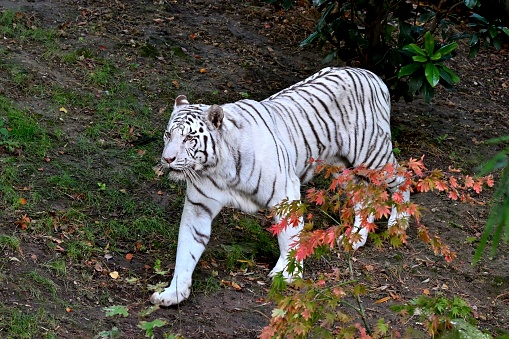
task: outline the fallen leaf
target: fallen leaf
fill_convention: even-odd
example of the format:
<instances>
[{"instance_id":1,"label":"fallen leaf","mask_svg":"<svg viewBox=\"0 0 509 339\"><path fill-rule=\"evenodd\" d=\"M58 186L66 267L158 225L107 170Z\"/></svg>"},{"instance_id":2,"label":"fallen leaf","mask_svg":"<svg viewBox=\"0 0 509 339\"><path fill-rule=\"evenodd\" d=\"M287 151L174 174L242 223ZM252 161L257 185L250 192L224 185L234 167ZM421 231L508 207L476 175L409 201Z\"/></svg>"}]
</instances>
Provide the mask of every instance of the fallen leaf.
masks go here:
<instances>
[{"instance_id":1,"label":"fallen leaf","mask_svg":"<svg viewBox=\"0 0 509 339\"><path fill-rule=\"evenodd\" d=\"M207 72L208 71L204 68L202 68L199 70L201 71L199 72L203 74Z\"/></svg>"},{"instance_id":2,"label":"fallen leaf","mask_svg":"<svg viewBox=\"0 0 509 339\"><path fill-rule=\"evenodd\" d=\"M64 113L68 113L67 109L63 107L61 107L60 106L59 111Z\"/></svg>"},{"instance_id":3,"label":"fallen leaf","mask_svg":"<svg viewBox=\"0 0 509 339\"><path fill-rule=\"evenodd\" d=\"M179 88L179 84L177 80L173 80L172 83L178 90Z\"/></svg>"},{"instance_id":4,"label":"fallen leaf","mask_svg":"<svg viewBox=\"0 0 509 339\"><path fill-rule=\"evenodd\" d=\"M163 195L163 191L160 190L156 193L159 195Z\"/></svg>"},{"instance_id":5,"label":"fallen leaf","mask_svg":"<svg viewBox=\"0 0 509 339\"><path fill-rule=\"evenodd\" d=\"M103 270L103 269L100 263L96 263L94 266L94 269L99 272L102 272Z\"/></svg>"},{"instance_id":6,"label":"fallen leaf","mask_svg":"<svg viewBox=\"0 0 509 339\"><path fill-rule=\"evenodd\" d=\"M19 226L22 230L24 230L28 228L28 224L32 221L31 220L25 213L19 220L14 223Z\"/></svg>"},{"instance_id":7,"label":"fallen leaf","mask_svg":"<svg viewBox=\"0 0 509 339\"><path fill-rule=\"evenodd\" d=\"M428 295L430 295L430 293L429 289L424 289L423 292L423 294Z\"/></svg>"},{"instance_id":8,"label":"fallen leaf","mask_svg":"<svg viewBox=\"0 0 509 339\"><path fill-rule=\"evenodd\" d=\"M119 277L119 273L116 271L111 272L109 273L110 277L114 279L118 279Z\"/></svg>"},{"instance_id":9,"label":"fallen leaf","mask_svg":"<svg viewBox=\"0 0 509 339\"><path fill-rule=\"evenodd\" d=\"M369 271L373 271L374 270L374 266L372 265L365 265L364 268L365 270L369 272Z\"/></svg>"},{"instance_id":10,"label":"fallen leaf","mask_svg":"<svg viewBox=\"0 0 509 339\"><path fill-rule=\"evenodd\" d=\"M133 256L133 254L131 253L127 253L125 257L127 261L128 259L128 261L132 260Z\"/></svg>"},{"instance_id":11,"label":"fallen leaf","mask_svg":"<svg viewBox=\"0 0 509 339\"><path fill-rule=\"evenodd\" d=\"M25 198L19 198L19 203L22 205L26 205L27 201Z\"/></svg>"},{"instance_id":12,"label":"fallen leaf","mask_svg":"<svg viewBox=\"0 0 509 339\"><path fill-rule=\"evenodd\" d=\"M70 313L71 312L72 312L71 308L67 307L66 306L66 310L65 308L66 312Z\"/></svg>"},{"instance_id":13,"label":"fallen leaf","mask_svg":"<svg viewBox=\"0 0 509 339\"><path fill-rule=\"evenodd\" d=\"M384 303L391 299L391 297L389 296L382 298L374 302L374 304Z\"/></svg>"},{"instance_id":14,"label":"fallen leaf","mask_svg":"<svg viewBox=\"0 0 509 339\"><path fill-rule=\"evenodd\" d=\"M232 282L231 285L235 290L240 291L242 289L241 286L234 282Z\"/></svg>"},{"instance_id":15,"label":"fallen leaf","mask_svg":"<svg viewBox=\"0 0 509 339\"><path fill-rule=\"evenodd\" d=\"M44 160L45 162L49 162L52 160L48 157L45 157Z\"/></svg>"}]
</instances>

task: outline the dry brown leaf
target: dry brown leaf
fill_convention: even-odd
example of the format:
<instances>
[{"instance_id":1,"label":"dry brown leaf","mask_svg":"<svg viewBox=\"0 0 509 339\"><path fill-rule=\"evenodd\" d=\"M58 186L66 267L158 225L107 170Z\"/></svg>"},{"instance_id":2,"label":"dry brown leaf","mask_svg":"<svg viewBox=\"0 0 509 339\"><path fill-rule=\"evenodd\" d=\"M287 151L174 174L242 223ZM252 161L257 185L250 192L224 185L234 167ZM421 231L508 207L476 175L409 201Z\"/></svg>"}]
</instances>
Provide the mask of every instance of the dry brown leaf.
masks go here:
<instances>
[{"instance_id":1,"label":"dry brown leaf","mask_svg":"<svg viewBox=\"0 0 509 339\"><path fill-rule=\"evenodd\" d=\"M239 286L236 282L232 282L231 285L235 290L240 291L242 289L240 285Z\"/></svg>"},{"instance_id":2,"label":"dry brown leaf","mask_svg":"<svg viewBox=\"0 0 509 339\"><path fill-rule=\"evenodd\" d=\"M374 304L384 303L390 300L391 298L390 296L386 296L386 297L380 299L374 302Z\"/></svg>"}]
</instances>

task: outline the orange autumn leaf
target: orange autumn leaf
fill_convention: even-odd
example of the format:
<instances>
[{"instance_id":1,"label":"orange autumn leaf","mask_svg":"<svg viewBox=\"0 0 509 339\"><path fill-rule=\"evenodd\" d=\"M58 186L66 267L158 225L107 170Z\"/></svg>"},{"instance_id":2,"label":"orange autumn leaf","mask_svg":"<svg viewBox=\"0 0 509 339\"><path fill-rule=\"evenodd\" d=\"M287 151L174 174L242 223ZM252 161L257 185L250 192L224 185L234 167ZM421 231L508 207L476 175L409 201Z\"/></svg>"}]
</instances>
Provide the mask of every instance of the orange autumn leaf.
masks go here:
<instances>
[{"instance_id":1,"label":"orange autumn leaf","mask_svg":"<svg viewBox=\"0 0 509 339\"><path fill-rule=\"evenodd\" d=\"M27 201L25 198L19 198L18 202L22 205L26 205Z\"/></svg>"},{"instance_id":2,"label":"orange autumn leaf","mask_svg":"<svg viewBox=\"0 0 509 339\"><path fill-rule=\"evenodd\" d=\"M133 257L133 254L131 253L127 253L125 257L127 259L125 260L131 261Z\"/></svg>"}]
</instances>

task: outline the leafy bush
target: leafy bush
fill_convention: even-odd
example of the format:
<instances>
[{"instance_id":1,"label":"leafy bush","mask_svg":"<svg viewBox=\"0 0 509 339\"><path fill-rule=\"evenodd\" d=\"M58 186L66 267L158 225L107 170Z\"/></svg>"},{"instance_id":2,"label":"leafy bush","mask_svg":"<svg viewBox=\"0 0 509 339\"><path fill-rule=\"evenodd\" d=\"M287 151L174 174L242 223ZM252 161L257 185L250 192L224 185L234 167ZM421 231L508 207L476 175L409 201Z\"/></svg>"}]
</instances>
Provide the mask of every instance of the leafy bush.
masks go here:
<instances>
[{"instance_id":1,"label":"leafy bush","mask_svg":"<svg viewBox=\"0 0 509 339\"><path fill-rule=\"evenodd\" d=\"M386 242L395 248L407 242L406 229L409 220L402 219L385 230L375 233L377 225L369 220L371 215L377 219L388 216L393 208L414 218L419 238L431 248L435 254L444 256L447 261L453 260L456 255L438 236L431 234L426 226L421 223L419 206L413 202L404 202L400 193L408 188L418 192L438 191L446 194L450 199L465 202L474 202L473 194L480 193L484 185L493 186L493 181L490 176L478 178L460 175L455 170L448 174L438 170L427 170L422 160L410 159L405 166L394 167L391 163L377 171L365 168L345 169L323 164L317 165L317 170L324 173L330 184L326 189L308 189L305 202L284 202L275 208L275 214L287 216L280 223L271 227L271 231L277 234L287 227L291 227L304 219L305 224L292 252L287 270L292 273L301 268L300 262L316 253L320 255L329 250L343 251L350 258L353 243L359 240L359 235L354 228L355 206L365 206L359 213L376 247L382 247ZM298 279L292 292L285 291L282 276L275 277L270 295L277 303L277 307L273 312L271 322L263 331L262 338L313 337L328 338L343 337L380 338L388 334L388 327L381 319L374 329L369 328L360 297L365 293L365 286L357 281L352 262L349 260L350 280L345 281L338 268L329 273L316 273L317 278L304 280ZM460 301L455 300L451 305L451 311L437 313L442 304L430 308L432 325L425 328L435 334L441 330L440 324L447 323L448 316L463 317L465 312ZM395 175L406 179L399 190L388 195L386 182ZM340 310L338 306L345 306L355 312L358 317L353 317L345 311ZM315 221L318 216L321 225L326 222L333 226L315 227ZM350 302L351 298L356 301L356 305ZM433 319L432 314L440 315ZM320 211L317 217L316 208Z\"/></svg>"},{"instance_id":2,"label":"leafy bush","mask_svg":"<svg viewBox=\"0 0 509 339\"><path fill-rule=\"evenodd\" d=\"M433 98L433 88L439 83L447 87L457 83L460 79L442 63L452 57L457 46L454 42L459 39L469 38L470 56L475 56L482 45L488 47L492 45L498 50L503 36L509 36L509 30L501 24L500 20L490 21L478 14L471 14L471 10L481 5L479 0L458 0L434 1L402 1L398 0L380 1L350 0L313 0L312 4L321 12L321 17L316 25L314 32L301 42L301 46L316 45L320 48L327 44L333 49L323 61L326 63L338 58L350 65L366 68L381 76L390 88L396 99L402 96L409 102L416 93L422 94L426 102ZM292 2L287 0L265 0L269 3L280 4L286 9L291 8ZM452 23L461 29L468 27L468 31L458 33L452 29ZM461 23L465 21L470 23L466 26Z\"/></svg>"}]
</instances>

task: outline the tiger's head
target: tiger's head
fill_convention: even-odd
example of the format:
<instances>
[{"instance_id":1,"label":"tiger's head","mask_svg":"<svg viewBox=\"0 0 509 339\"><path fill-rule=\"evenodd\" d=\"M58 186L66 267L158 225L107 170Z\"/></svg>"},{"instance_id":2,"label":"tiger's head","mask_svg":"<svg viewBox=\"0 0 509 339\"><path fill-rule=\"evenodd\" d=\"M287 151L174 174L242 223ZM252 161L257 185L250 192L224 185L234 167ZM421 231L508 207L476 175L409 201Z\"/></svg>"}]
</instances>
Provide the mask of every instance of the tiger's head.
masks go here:
<instances>
[{"instance_id":1,"label":"tiger's head","mask_svg":"<svg viewBox=\"0 0 509 339\"><path fill-rule=\"evenodd\" d=\"M208 168L214 167L217 163L218 159L216 152L216 144L217 136L223 120L224 114L222 108L217 105L190 105L185 95L181 95L176 98L173 111L163 137L164 144L164 148L161 159L161 166L165 171L169 171L170 178L174 180L183 180L188 179L192 181L198 180L202 172Z\"/></svg>"}]
</instances>

